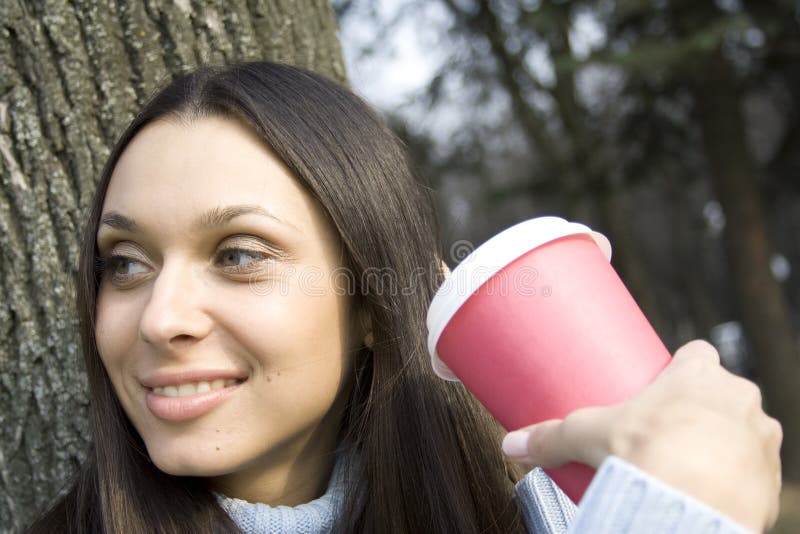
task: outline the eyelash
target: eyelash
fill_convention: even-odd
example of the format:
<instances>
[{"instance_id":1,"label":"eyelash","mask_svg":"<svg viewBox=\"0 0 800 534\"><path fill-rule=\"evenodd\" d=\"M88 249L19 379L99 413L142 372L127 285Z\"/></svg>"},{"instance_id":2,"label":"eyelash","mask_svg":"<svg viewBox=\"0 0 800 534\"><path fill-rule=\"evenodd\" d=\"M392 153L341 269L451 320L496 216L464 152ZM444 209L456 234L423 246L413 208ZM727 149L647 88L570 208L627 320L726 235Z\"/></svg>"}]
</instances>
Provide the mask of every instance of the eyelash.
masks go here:
<instances>
[{"instance_id":1,"label":"eyelash","mask_svg":"<svg viewBox=\"0 0 800 534\"><path fill-rule=\"evenodd\" d=\"M220 259L231 253L250 256L254 258L244 266L235 266L219 267L224 272L230 274L247 274L255 272L262 268L265 262L273 262L279 255L264 251L251 249L239 246L232 246L217 251L214 255L214 266L219 265ZM97 259L97 268L98 278L109 277L112 282L118 285L123 285L134 281L140 273L130 274L115 274L117 267L126 263L136 263L144 265L143 261L128 255L113 253Z\"/></svg>"}]
</instances>

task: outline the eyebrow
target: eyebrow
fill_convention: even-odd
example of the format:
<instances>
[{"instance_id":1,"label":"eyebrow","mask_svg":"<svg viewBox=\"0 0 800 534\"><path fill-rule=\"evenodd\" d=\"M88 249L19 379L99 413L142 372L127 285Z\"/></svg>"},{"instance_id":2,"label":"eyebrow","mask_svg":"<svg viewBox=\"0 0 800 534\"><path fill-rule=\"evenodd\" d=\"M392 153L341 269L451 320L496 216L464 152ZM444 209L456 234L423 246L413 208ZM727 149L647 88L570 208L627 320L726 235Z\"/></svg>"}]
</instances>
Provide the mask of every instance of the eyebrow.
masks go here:
<instances>
[{"instance_id":1,"label":"eyebrow","mask_svg":"<svg viewBox=\"0 0 800 534\"><path fill-rule=\"evenodd\" d=\"M302 233L297 226L276 216L260 206L243 204L223 207L215 207L202 214L194 223L194 227L210 230L222 227L237 217L249 214L259 215L265 217ZM106 226L130 233L135 233L139 232L139 227L133 219L114 211L109 211L101 218L100 225Z\"/></svg>"}]
</instances>

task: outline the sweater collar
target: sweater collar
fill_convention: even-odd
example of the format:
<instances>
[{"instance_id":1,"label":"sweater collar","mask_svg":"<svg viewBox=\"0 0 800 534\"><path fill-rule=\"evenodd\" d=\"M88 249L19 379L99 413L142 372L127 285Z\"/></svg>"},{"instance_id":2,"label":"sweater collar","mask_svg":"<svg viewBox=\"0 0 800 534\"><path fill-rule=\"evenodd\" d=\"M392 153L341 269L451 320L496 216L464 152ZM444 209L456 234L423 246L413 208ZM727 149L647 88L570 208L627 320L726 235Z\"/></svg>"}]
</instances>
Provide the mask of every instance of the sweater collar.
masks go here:
<instances>
[{"instance_id":1,"label":"sweater collar","mask_svg":"<svg viewBox=\"0 0 800 534\"><path fill-rule=\"evenodd\" d=\"M231 517L244 534L288 534L292 533L319 534L331 532L335 518L342 505L345 491L345 480L346 462L341 450L337 453L331 476L325 493L312 501L295 506L272 506L261 503L253 503L243 500L216 494L217 500L226 513Z\"/></svg>"}]
</instances>

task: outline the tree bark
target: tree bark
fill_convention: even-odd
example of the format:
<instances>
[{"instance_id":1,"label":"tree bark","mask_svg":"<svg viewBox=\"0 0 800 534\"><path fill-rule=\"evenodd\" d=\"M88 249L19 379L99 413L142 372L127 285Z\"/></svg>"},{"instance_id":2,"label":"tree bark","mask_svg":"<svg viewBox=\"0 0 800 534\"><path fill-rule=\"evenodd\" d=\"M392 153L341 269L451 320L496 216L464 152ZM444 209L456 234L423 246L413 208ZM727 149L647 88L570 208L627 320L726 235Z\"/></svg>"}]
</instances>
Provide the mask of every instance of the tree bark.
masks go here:
<instances>
[{"instance_id":1,"label":"tree bark","mask_svg":"<svg viewBox=\"0 0 800 534\"><path fill-rule=\"evenodd\" d=\"M106 0L100 1L2 0L0 10L0 532L21 530L66 484L88 450L87 398L72 283L78 256L78 234L103 165L115 138L150 94L177 72L201 64L217 64L250 59L279 60L312 69L344 82L346 78L335 18L327 0Z\"/></svg>"},{"instance_id":2,"label":"tree bark","mask_svg":"<svg viewBox=\"0 0 800 534\"><path fill-rule=\"evenodd\" d=\"M782 454L784 480L800 481L800 422L797 418L800 408L800 355L786 298L780 285L772 275L770 267L771 244L768 235L753 163L747 144L736 81L726 61L720 53L716 53L698 69L693 90L707 154L717 195L726 217L724 239L733 282L745 331L754 355L755 372L763 388L767 412L781 421L784 431Z\"/></svg>"}]
</instances>

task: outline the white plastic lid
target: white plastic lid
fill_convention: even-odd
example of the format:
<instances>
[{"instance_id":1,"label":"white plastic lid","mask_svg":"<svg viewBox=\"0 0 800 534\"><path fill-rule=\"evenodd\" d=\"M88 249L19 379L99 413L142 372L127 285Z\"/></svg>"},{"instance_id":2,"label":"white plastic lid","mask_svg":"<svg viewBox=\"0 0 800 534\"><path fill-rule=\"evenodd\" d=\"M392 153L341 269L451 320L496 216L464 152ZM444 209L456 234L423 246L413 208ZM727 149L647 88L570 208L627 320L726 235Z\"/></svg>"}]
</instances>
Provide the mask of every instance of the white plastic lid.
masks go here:
<instances>
[{"instance_id":1,"label":"white plastic lid","mask_svg":"<svg viewBox=\"0 0 800 534\"><path fill-rule=\"evenodd\" d=\"M429 333L428 338L428 347L434 372L440 377L449 381L459 381L455 375L437 355L436 346L444 329L452 317L468 299L474 293L487 281L504 267L534 248L568 235L585 234L592 238L609 261L611 257L611 245L605 236L580 223L570 222L556 216L544 216L521 222L492 237L468 255L445 280L438 290L429 307L426 322Z\"/></svg>"}]
</instances>

